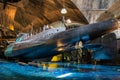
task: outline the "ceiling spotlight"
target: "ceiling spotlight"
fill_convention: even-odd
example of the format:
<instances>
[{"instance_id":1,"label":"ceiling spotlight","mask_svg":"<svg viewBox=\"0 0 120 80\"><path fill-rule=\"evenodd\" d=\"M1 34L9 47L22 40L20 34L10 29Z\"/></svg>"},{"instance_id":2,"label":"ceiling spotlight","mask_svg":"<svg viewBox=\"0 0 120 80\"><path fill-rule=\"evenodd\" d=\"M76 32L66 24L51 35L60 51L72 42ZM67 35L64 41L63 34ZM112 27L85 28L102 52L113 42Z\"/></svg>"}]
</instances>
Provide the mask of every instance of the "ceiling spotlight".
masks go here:
<instances>
[{"instance_id":1,"label":"ceiling spotlight","mask_svg":"<svg viewBox=\"0 0 120 80\"><path fill-rule=\"evenodd\" d=\"M62 8L61 10L61 14L66 14L67 12L66 8Z\"/></svg>"},{"instance_id":2,"label":"ceiling spotlight","mask_svg":"<svg viewBox=\"0 0 120 80\"><path fill-rule=\"evenodd\" d=\"M71 23L71 19L67 19L66 21L67 23Z\"/></svg>"}]
</instances>

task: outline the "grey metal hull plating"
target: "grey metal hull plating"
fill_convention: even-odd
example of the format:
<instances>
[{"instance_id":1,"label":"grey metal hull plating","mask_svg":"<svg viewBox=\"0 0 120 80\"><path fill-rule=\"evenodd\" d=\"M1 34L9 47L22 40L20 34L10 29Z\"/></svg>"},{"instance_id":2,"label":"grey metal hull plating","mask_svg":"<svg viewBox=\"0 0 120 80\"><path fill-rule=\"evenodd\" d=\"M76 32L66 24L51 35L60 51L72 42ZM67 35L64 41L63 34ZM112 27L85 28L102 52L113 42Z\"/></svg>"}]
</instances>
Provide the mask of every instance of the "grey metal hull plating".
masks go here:
<instances>
[{"instance_id":1,"label":"grey metal hull plating","mask_svg":"<svg viewBox=\"0 0 120 80\"><path fill-rule=\"evenodd\" d=\"M118 28L118 24L116 20L112 19L111 20L105 21L99 23L91 24L81 27L75 28L70 30L62 31L64 32L57 33L48 39L43 41L29 42L25 42L21 44L16 44L14 43L8 46L4 54L6 57L17 58L31 59L42 58L50 57L58 54L61 52L65 51L69 51L75 49L73 46L75 45L75 43L80 41L81 39L81 41L92 40L98 37L102 36L102 35L112 31Z\"/></svg>"}]
</instances>

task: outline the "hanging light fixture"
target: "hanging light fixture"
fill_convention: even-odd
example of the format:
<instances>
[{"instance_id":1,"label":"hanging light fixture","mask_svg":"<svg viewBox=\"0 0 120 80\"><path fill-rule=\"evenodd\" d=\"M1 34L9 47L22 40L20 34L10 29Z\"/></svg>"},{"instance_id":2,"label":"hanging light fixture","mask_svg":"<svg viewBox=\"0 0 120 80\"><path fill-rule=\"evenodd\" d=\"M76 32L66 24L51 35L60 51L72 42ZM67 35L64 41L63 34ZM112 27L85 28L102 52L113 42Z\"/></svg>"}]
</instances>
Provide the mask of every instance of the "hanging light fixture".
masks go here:
<instances>
[{"instance_id":1,"label":"hanging light fixture","mask_svg":"<svg viewBox=\"0 0 120 80\"><path fill-rule=\"evenodd\" d=\"M67 19L66 22L67 23L71 23L71 19Z\"/></svg>"},{"instance_id":2,"label":"hanging light fixture","mask_svg":"<svg viewBox=\"0 0 120 80\"><path fill-rule=\"evenodd\" d=\"M62 8L61 10L61 14L66 14L67 12L66 8Z\"/></svg>"},{"instance_id":3,"label":"hanging light fixture","mask_svg":"<svg viewBox=\"0 0 120 80\"><path fill-rule=\"evenodd\" d=\"M61 14L66 14L67 13L67 9L66 9L64 4L64 0L63 1L63 8L61 10Z\"/></svg>"}]
</instances>

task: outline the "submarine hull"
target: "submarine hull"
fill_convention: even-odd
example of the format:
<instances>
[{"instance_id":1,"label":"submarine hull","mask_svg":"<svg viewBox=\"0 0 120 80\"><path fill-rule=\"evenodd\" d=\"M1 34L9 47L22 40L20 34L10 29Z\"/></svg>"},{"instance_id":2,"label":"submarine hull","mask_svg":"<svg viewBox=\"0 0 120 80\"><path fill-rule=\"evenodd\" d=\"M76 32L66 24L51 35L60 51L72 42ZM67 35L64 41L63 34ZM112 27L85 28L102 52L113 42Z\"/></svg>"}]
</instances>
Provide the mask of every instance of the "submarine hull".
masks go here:
<instances>
[{"instance_id":1,"label":"submarine hull","mask_svg":"<svg viewBox=\"0 0 120 80\"><path fill-rule=\"evenodd\" d=\"M46 40L42 41L39 40L34 42L35 41L29 42L25 42L27 41L20 43L16 43L18 44L14 43L10 44L6 49L4 54L6 58L7 57L13 58L30 59L35 59L51 57L55 55L62 53L60 52L70 51L76 48L72 47L76 44L76 42L82 41L83 42L88 42L95 39L96 38L108 33L118 28L118 24L116 20L115 19L111 19L109 20L97 23L87 25L80 27L76 27L78 28L71 29L58 33L57 33L50 38Z\"/></svg>"}]
</instances>

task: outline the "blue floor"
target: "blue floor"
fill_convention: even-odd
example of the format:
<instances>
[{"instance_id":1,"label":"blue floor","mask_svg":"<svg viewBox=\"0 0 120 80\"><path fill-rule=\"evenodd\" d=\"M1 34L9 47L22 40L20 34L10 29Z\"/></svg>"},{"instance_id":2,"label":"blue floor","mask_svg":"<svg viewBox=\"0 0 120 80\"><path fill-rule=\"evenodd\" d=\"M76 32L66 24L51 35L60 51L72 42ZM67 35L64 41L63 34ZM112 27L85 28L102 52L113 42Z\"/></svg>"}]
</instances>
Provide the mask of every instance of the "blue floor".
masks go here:
<instances>
[{"instance_id":1,"label":"blue floor","mask_svg":"<svg viewBox=\"0 0 120 80\"><path fill-rule=\"evenodd\" d=\"M106 66L100 65L84 64L79 64L63 63L52 63L48 62L39 64L39 67L32 66L28 65L21 65L17 63L12 62L0 61L0 80L120 80L120 66Z\"/></svg>"}]
</instances>

